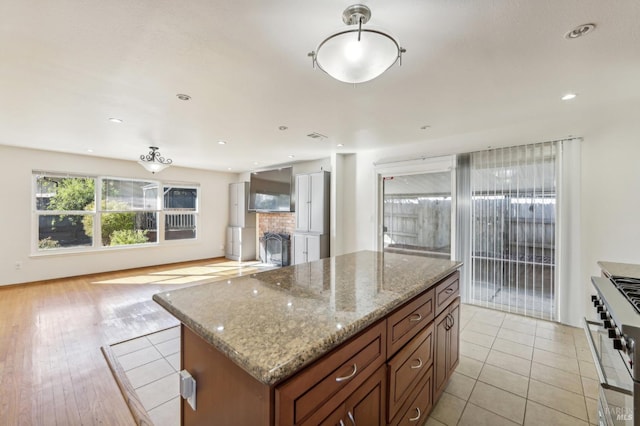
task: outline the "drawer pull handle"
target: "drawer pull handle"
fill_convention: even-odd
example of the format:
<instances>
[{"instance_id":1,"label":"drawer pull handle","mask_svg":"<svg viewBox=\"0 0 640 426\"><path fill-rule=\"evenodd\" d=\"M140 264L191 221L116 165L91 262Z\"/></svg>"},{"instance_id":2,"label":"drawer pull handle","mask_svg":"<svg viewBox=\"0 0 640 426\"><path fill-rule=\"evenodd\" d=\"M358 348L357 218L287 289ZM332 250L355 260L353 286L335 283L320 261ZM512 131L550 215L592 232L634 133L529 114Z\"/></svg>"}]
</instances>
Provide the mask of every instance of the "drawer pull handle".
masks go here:
<instances>
[{"instance_id":1,"label":"drawer pull handle","mask_svg":"<svg viewBox=\"0 0 640 426\"><path fill-rule=\"evenodd\" d=\"M334 380L336 380L336 382L341 382L347 380L348 380L354 377L357 371L357 367L355 363L354 363L352 367L353 369L352 373L347 376L342 377L338 377Z\"/></svg>"},{"instance_id":2,"label":"drawer pull handle","mask_svg":"<svg viewBox=\"0 0 640 426\"><path fill-rule=\"evenodd\" d=\"M420 409L416 407L417 415L416 417L411 418L407 419L412 422L414 422L420 419L421 415L421 413Z\"/></svg>"},{"instance_id":3,"label":"drawer pull handle","mask_svg":"<svg viewBox=\"0 0 640 426\"><path fill-rule=\"evenodd\" d=\"M345 424L341 418L339 425L341 426L345 426Z\"/></svg>"},{"instance_id":4,"label":"drawer pull handle","mask_svg":"<svg viewBox=\"0 0 640 426\"><path fill-rule=\"evenodd\" d=\"M349 410L348 415L348 416L353 426L356 426L356 423L352 413Z\"/></svg>"},{"instance_id":5,"label":"drawer pull handle","mask_svg":"<svg viewBox=\"0 0 640 426\"><path fill-rule=\"evenodd\" d=\"M418 365L411 365L411 369L418 369L422 367L423 365L423 363L420 357L419 359L418 357L417 362L418 360Z\"/></svg>"},{"instance_id":6,"label":"drawer pull handle","mask_svg":"<svg viewBox=\"0 0 640 426\"><path fill-rule=\"evenodd\" d=\"M422 317L420 313L416 313L418 314L414 314L409 320L409 321L416 322L421 321Z\"/></svg>"},{"instance_id":7,"label":"drawer pull handle","mask_svg":"<svg viewBox=\"0 0 640 426\"><path fill-rule=\"evenodd\" d=\"M443 291L447 294L450 294L454 292L454 289L450 287L446 289Z\"/></svg>"}]
</instances>

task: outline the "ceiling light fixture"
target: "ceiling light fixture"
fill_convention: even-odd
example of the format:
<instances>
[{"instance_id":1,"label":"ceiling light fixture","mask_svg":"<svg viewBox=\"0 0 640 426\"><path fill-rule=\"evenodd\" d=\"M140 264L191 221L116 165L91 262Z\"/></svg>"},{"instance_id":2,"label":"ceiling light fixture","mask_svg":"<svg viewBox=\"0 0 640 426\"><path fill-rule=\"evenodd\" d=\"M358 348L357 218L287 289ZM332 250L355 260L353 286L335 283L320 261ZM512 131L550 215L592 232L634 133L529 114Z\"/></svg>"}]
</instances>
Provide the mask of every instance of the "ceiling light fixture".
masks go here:
<instances>
[{"instance_id":1,"label":"ceiling light fixture","mask_svg":"<svg viewBox=\"0 0 640 426\"><path fill-rule=\"evenodd\" d=\"M341 143L340 143L335 146L339 147L343 147L345 145Z\"/></svg>"},{"instance_id":2,"label":"ceiling light fixture","mask_svg":"<svg viewBox=\"0 0 640 426\"><path fill-rule=\"evenodd\" d=\"M288 155L288 158L292 159L296 157L295 156L291 154L292 155Z\"/></svg>"},{"instance_id":3,"label":"ceiling light fixture","mask_svg":"<svg viewBox=\"0 0 640 426\"><path fill-rule=\"evenodd\" d=\"M226 145L227 142L222 140L219 140L218 143L220 145Z\"/></svg>"},{"instance_id":4,"label":"ceiling light fixture","mask_svg":"<svg viewBox=\"0 0 640 426\"><path fill-rule=\"evenodd\" d=\"M284 131L288 129L288 127L283 125L282 125L278 127L279 130Z\"/></svg>"},{"instance_id":5,"label":"ceiling light fixture","mask_svg":"<svg viewBox=\"0 0 640 426\"><path fill-rule=\"evenodd\" d=\"M595 30L596 26L594 23L583 24L578 26L565 34L565 38L570 40L578 38L583 36Z\"/></svg>"},{"instance_id":6,"label":"ceiling light fixture","mask_svg":"<svg viewBox=\"0 0 640 426\"><path fill-rule=\"evenodd\" d=\"M189 101L191 98L192 97L186 94L177 94L176 97L180 100L185 101Z\"/></svg>"},{"instance_id":7,"label":"ceiling light fixture","mask_svg":"<svg viewBox=\"0 0 640 426\"><path fill-rule=\"evenodd\" d=\"M401 65L402 55L407 50L402 48L394 37L382 30L371 27L361 27L371 19L371 11L366 5L356 4L346 8L342 16L343 22L351 28L335 32L323 40L316 49L308 54L312 59L313 67L317 66L332 77L340 81L354 84L367 82L378 77L397 62Z\"/></svg>"},{"instance_id":8,"label":"ceiling light fixture","mask_svg":"<svg viewBox=\"0 0 640 426\"><path fill-rule=\"evenodd\" d=\"M162 157L159 151L158 152L159 147L149 146L150 152L144 156L144 154L140 156L140 161L137 162L142 165L146 170L154 174L163 170L171 165L173 161L170 159Z\"/></svg>"},{"instance_id":9,"label":"ceiling light fixture","mask_svg":"<svg viewBox=\"0 0 640 426\"><path fill-rule=\"evenodd\" d=\"M123 123L123 120L118 118L115 118L111 117L113 118L108 118L109 121L115 123Z\"/></svg>"},{"instance_id":10,"label":"ceiling light fixture","mask_svg":"<svg viewBox=\"0 0 640 426\"><path fill-rule=\"evenodd\" d=\"M561 100L565 101L575 99L577 95L574 93L568 93L563 96L562 96Z\"/></svg>"}]
</instances>

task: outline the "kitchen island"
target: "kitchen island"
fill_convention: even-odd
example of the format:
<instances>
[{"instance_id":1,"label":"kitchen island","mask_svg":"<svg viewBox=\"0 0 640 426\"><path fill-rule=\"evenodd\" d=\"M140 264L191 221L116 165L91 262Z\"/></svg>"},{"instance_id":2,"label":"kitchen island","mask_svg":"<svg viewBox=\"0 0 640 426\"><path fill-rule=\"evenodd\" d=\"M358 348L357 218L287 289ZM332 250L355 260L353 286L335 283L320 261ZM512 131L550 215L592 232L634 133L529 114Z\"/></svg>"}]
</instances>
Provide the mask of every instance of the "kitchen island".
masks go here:
<instances>
[{"instance_id":1,"label":"kitchen island","mask_svg":"<svg viewBox=\"0 0 640 426\"><path fill-rule=\"evenodd\" d=\"M196 411L183 400L181 414L182 424L284 425L289 424L345 424L354 417L362 419L361 424L400 424L403 418L426 420L426 413L443 388L458 360L458 262L426 257L368 251L363 251L242 277L208 283L154 295L153 299L181 321L181 368L189 371L196 381Z\"/></svg>"}]
</instances>

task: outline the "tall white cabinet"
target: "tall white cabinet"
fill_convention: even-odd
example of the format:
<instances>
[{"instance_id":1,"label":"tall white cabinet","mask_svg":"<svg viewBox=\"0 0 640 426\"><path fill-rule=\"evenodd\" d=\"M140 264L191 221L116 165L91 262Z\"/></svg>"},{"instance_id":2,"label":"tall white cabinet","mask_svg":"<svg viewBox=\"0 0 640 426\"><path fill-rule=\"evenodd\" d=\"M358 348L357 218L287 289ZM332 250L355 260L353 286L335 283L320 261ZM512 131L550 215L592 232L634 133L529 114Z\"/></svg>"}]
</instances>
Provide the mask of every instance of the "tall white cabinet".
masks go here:
<instances>
[{"instance_id":1,"label":"tall white cabinet","mask_svg":"<svg viewBox=\"0 0 640 426\"><path fill-rule=\"evenodd\" d=\"M295 221L295 231L293 237L293 255L292 264L299 264L324 258L329 256L329 239L330 173L325 171L313 173L296 175L295 182L296 186L295 191L296 208Z\"/></svg>"},{"instance_id":2,"label":"tall white cabinet","mask_svg":"<svg viewBox=\"0 0 640 426\"><path fill-rule=\"evenodd\" d=\"M249 192L249 182L229 183L229 225L227 229L227 235L225 247L225 257L232 260L243 261L252 260L256 260L256 214L247 210L248 206Z\"/></svg>"}]
</instances>

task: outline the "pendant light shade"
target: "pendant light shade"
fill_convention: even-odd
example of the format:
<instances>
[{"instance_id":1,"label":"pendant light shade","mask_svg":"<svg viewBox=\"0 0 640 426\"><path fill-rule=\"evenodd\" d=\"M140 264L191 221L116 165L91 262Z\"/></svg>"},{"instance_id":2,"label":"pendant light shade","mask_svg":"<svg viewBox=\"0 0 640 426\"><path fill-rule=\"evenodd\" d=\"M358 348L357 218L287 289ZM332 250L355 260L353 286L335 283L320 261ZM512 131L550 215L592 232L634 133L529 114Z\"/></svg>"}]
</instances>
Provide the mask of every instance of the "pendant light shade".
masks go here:
<instances>
[{"instance_id":1,"label":"pendant light shade","mask_svg":"<svg viewBox=\"0 0 640 426\"><path fill-rule=\"evenodd\" d=\"M343 82L356 84L369 81L379 76L396 63L401 61L401 57L405 50L401 47L396 39L382 30L371 27L365 28L361 27L370 19L371 14L370 9L363 5L352 5L343 12L343 22L353 27L339 31L329 36L318 45L317 49L309 54L312 58L315 65L334 78Z\"/></svg>"},{"instance_id":2,"label":"pendant light shade","mask_svg":"<svg viewBox=\"0 0 640 426\"><path fill-rule=\"evenodd\" d=\"M151 146L149 147L150 151L148 154L140 156L140 160L137 162L141 165L148 171L154 174L163 170L168 167L172 164L172 160L163 158L158 150L160 148Z\"/></svg>"}]
</instances>

